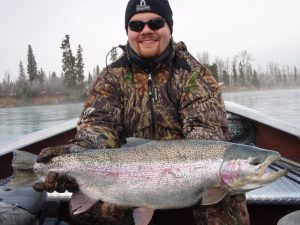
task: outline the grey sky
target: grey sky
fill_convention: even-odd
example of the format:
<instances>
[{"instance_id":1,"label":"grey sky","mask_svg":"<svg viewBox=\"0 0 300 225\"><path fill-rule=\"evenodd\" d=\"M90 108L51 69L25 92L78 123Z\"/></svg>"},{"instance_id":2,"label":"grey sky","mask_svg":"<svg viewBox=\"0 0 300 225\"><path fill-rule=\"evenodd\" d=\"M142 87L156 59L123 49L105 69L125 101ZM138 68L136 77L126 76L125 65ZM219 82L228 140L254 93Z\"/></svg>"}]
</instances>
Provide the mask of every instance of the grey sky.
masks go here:
<instances>
[{"instance_id":1,"label":"grey sky","mask_svg":"<svg viewBox=\"0 0 300 225\"><path fill-rule=\"evenodd\" d=\"M59 75L61 71L61 53L60 45L66 34L70 34L71 47L75 55L79 43L82 47L86 74L98 65L102 68L105 64L105 55L114 46L126 43L127 38L124 26L124 13L127 0L33 0L0 0L0 82L2 82L5 72L9 72L14 80L18 75L18 66L21 59L26 70L27 62L27 47L31 44L38 66L48 73L54 71ZM174 14L174 31L173 36L175 41L184 41L192 54L196 55L200 52L207 51L213 61L215 56L225 59L229 56L231 60L240 50L247 50L254 59L254 64L265 65L270 62L276 62L282 65L300 66L300 0L169 0Z\"/></svg>"}]
</instances>

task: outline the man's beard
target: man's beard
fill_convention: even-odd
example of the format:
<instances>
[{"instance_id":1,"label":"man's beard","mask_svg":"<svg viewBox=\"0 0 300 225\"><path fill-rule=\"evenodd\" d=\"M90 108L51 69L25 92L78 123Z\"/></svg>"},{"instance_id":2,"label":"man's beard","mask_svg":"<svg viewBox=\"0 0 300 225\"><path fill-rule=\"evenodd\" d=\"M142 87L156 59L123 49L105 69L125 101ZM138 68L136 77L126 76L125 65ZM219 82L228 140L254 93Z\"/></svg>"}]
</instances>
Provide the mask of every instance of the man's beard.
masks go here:
<instances>
[{"instance_id":1,"label":"man's beard","mask_svg":"<svg viewBox=\"0 0 300 225\"><path fill-rule=\"evenodd\" d=\"M138 53L141 58L152 59L160 55L160 46L161 45L157 44L158 45L153 48L140 48L140 45L138 45Z\"/></svg>"}]
</instances>

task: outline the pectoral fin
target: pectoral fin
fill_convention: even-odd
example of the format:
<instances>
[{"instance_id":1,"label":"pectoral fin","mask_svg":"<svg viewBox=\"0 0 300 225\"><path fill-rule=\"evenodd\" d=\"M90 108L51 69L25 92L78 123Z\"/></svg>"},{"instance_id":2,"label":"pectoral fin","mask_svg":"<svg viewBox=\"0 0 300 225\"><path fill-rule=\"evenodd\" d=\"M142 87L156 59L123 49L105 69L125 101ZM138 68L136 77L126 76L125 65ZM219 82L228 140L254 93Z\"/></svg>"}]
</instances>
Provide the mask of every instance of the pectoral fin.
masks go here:
<instances>
[{"instance_id":1,"label":"pectoral fin","mask_svg":"<svg viewBox=\"0 0 300 225\"><path fill-rule=\"evenodd\" d=\"M227 195L228 191L227 189L223 189L219 187L210 187L205 189L202 195L202 205L210 205L215 204L219 202Z\"/></svg>"},{"instance_id":2,"label":"pectoral fin","mask_svg":"<svg viewBox=\"0 0 300 225\"><path fill-rule=\"evenodd\" d=\"M142 208L137 208L133 210L133 216L135 224L136 225L148 225L151 220L152 216L153 216L154 210L153 208L145 207L140 207Z\"/></svg>"},{"instance_id":3,"label":"pectoral fin","mask_svg":"<svg viewBox=\"0 0 300 225\"><path fill-rule=\"evenodd\" d=\"M74 215L79 214L86 211L94 205L98 200L91 199L85 195L81 192L74 192L70 200L70 203L71 209Z\"/></svg>"}]
</instances>

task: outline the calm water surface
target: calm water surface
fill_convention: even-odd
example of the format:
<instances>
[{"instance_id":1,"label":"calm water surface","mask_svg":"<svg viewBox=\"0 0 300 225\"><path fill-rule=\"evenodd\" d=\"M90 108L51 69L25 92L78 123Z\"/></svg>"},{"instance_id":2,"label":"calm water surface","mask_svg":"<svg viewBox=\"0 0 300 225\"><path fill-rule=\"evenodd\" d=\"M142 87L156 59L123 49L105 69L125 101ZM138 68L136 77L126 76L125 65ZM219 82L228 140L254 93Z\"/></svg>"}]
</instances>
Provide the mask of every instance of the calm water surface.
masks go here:
<instances>
[{"instance_id":1,"label":"calm water surface","mask_svg":"<svg viewBox=\"0 0 300 225\"><path fill-rule=\"evenodd\" d=\"M38 106L7 108L0 108L0 144L2 144L25 134L40 130L79 116L83 107L83 103L75 104L64 104L58 105ZM288 89L286 90L254 91L227 93L223 93L224 100L229 100L249 107L289 123L300 128L300 89Z\"/></svg>"},{"instance_id":2,"label":"calm water surface","mask_svg":"<svg viewBox=\"0 0 300 225\"><path fill-rule=\"evenodd\" d=\"M83 103L77 103L75 104L67 104L36 106L17 107L11 108L0 108L0 144L2 144L23 135L49 127L79 116L83 107Z\"/></svg>"},{"instance_id":3,"label":"calm water surface","mask_svg":"<svg viewBox=\"0 0 300 225\"><path fill-rule=\"evenodd\" d=\"M271 116L275 118L289 123L295 126L300 127L300 89L285 89L281 90L275 90L253 91L240 92L228 93L223 93L224 100L232 101L254 109Z\"/></svg>"}]
</instances>

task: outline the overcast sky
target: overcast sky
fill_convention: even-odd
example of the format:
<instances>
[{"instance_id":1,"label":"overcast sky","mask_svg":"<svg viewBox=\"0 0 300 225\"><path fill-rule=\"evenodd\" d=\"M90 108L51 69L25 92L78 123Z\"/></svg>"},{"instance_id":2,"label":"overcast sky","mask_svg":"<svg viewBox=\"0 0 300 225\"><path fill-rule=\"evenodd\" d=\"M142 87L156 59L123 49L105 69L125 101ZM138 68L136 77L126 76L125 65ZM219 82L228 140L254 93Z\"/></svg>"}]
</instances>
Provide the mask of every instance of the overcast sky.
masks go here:
<instances>
[{"instance_id":1,"label":"overcast sky","mask_svg":"<svg viewBox=\"0 0 300 225\"><path fill-rule=\"evenodd\" d=\"M127 0L0 0L0 83L6 72L10 73L13 79L17 78L19 61L21 60L26 70L27 64L27 54L28 44L32 46L38 67L47 72L55 71L59 76L61 72L61 60L62 54L60 46L65 34L69 34L74 56L79 44L84 48L83 56L86 74L98 65L102 68L105 64L105 56L113 46L126 43L127 38L124 26L124 16ZM247 50L254 59L253 64L265 65L271 62L275 62L283 65L300 66L300 0L169 0L173 11L174 29L173 36L175 41L184 41L192 54L196 56L200 52L207 51L212 61L215 56L225 59L229 56L230 60L242 50Z\"/></svg>"}]
</instances>

